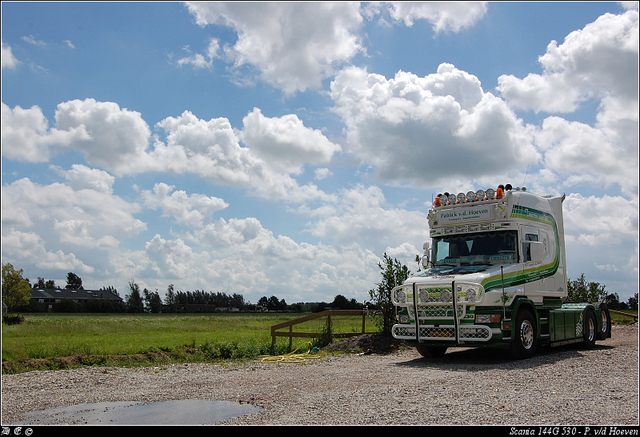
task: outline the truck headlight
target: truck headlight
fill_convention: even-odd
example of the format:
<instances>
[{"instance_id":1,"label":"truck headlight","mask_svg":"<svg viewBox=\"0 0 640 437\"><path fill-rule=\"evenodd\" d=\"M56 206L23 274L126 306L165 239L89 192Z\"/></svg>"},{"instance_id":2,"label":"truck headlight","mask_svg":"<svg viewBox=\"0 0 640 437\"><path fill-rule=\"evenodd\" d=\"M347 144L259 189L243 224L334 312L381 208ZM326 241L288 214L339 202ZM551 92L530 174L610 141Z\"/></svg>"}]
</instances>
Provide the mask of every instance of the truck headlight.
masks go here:
<instances>
[{"instance_id":1,"label":"truck headlight","mask_svg":"<svg viewBox=\"0 0 640 437\"><path fill-rule=\"evenodd\" d=\"M470 288L470 289L467 290L466 295L466 299L468 302L472 302L475 301L476 296L476 292L475 290Z\"/></svg>"},{"instance_id":2,"label":"truck headlight","mask_svg":"<svg viewBox=\"0 0 640 437\"><path fill-rule=\"evenodd\" d=\"M407 295L401 288L393 291L393 300L395 304L402 304L406 302Z\"/></svg>"},{"instance_id":3,"label":"truck headlight","mask_svg":"<svg viewBox=\"0 0 640 437\"><path fill-rule=\"evenodd\" d=\"M464 298L466 302L476 302L481 296L481 286L474 284L457 284L457 291L459 294L462 293L464 294Z\"/></svg>"},{"instance_id":4,"label":"truck headlight","mask_svg":"<svg viewBox=\"0 0 640 437\"><path fill-rule=\"evenodd\" d=\"M398 322L402 324L408 324L410 320L409 316L407 315L398 315Z\"/></svg>"},{"instance_id":5,"label":"truck headlight","mask_svg":"<svg viewBox=\"0 0 640 437\"><path fill-rule=\"evenodd\" d=\"M426 290L422 289L423 290L420 290L418 294L419 296L419 302L421 303L425 303L429 302L429 294Z\"/></svg>"},{"instance_id":6,"label":"truck headlight","mask_svg":"<svg viewBox=\"0 0 640 437\"><path fill-rule=\"evenodd\" d=\"M440 298L442 302L449 302L451 299L451 293L447 290L445 289L440 292Z\"/></svg>"}]
</instances>

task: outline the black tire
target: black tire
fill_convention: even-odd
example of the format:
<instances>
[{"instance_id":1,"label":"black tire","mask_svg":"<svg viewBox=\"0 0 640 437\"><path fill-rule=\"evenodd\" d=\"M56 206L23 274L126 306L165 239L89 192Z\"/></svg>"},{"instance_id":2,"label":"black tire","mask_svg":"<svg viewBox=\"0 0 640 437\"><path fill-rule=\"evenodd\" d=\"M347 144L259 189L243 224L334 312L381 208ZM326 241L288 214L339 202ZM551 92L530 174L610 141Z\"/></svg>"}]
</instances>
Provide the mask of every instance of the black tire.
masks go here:
<instances>
[{"instance_id":1,"label":"black tire","mask_svg":"<svg viewBox=\"0 0 640 437\"><path fill-rule=\"evenodd\" d=\"M428 346L420 345L416 347L417 351L425 358L434 358L443 356L446 353L447 347L443 346Z\"/></svg>"},{"instance_id":2,"label":"black tire","mask_svg":"<svg viewBox=\"0 0 640 437\"><path fill-rule=\"evenodd\" d=\"M604 340L611 337L611 319L609 311L607 306L605 303L601 303L599 306L601 317L601 322L597 334L597 340Z\"/></svg>"},{"instance_id":3,"label":"black tire","mask_svg":"<svg viewBox=\"0 0 640 437\"><path fill-rule=\"evenodd\" d=\"M537 347L538 340L536 320L529 310L522 309L517 314L513 337L509 351L509 356L516 359L522 359L531 357L535 354Z\"/></svg>"},{"instance_id":4,"label":"black tire","mask_svg":"<svg viewBox=\"0 0 640 437\"><path fill-rule=\"evenodd\" d=\"M585 315L583 322L583 344L586 349L594 349L598 332L598 326L596 318L592 310L588 310Z\"/></svg>"}]
</instances>

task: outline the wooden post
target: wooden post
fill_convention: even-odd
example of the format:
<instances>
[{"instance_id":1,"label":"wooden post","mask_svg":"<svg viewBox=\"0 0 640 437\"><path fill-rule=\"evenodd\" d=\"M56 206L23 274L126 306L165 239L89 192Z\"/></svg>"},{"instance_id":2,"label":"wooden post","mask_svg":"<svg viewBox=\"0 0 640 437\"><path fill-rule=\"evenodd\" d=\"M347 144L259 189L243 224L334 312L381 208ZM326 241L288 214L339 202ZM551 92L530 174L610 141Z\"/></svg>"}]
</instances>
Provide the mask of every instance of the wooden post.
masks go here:
<instances>
[{"instance_id":1,"label":"wooden post","mask_svg":"<svg viewBox=\"0 0 640 437\"><path fill-rule=\"evenodd\" d=\"M291 334L293 330L293 325L290 325L289 328L290 335L289 338L289 353L292 349L292 343L293 335L291 335Z\"/></svg>"},{"instance_id":2,"label":"wooden post","mask_svg":"<svg viewBox=\"0 0 640 437\"><path fill-rule=\"evenodd\" d=\"M346 338L360 334L355 332L351 333L341 333L333 334L331 319L332 315L337 316L358 315L362 315L362 330L361 334L365 334L366 314L366 310L326 310L319 313L308 315L292 321L284 322L271 326L272 345L272 349L275 349L276 343L276 338L279 336L289 337L289 351L293 346L293 337L302 337L321 338L326 336L329 338ZM327 316L327 332L324 334L320 333L302 332L293 332L293 325ZM289 332L282 332L277 330L289 327Z\"/></svg>"}]
</instances>

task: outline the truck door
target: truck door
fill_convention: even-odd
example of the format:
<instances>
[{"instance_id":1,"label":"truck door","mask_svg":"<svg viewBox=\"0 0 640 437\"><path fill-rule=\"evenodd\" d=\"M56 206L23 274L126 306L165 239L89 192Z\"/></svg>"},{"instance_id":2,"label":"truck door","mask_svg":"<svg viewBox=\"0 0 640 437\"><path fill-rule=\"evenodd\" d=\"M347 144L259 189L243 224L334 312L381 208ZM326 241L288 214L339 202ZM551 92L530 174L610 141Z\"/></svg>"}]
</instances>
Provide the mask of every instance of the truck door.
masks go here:
<instances>
[{"instance_id":1,"label":"truck door","mask_svg":"<svg viewBox=\"0 0 640 437\"><path fill-rule=\"evenodd\" d=\"M539 236L537 228L526 227L522 227L523 240L521 244L522 262L525 263L532 261L531 252L531 246L530 242L535 241L539 241Z\"/></svg>"},{"instance_id":2,"label":"truck door","mask_svg":"<svg viewBox=\"0 0 640 437\"><path fill-rule=\"evenodd\" d=\"M533 227L521 226L521 232L520 251L521 257L522 273L525 279L524 288L526 294L539 289L539 284L533 278L531 270L532 269L531 242L535 242L539 240L538 229Z\"/></svg>"}]
</instances>

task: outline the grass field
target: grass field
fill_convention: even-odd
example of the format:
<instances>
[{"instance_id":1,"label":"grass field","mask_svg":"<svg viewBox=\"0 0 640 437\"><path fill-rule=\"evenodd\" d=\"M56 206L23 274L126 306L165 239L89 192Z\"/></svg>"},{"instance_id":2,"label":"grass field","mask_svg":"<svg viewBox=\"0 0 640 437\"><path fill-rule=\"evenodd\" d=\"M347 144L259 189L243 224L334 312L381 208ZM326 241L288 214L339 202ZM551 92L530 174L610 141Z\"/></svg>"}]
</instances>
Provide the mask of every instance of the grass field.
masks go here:
<instances>
[{"instance_id":1,"label":"grass field","mask_svg":"<svg viewBox=\"0 0 640 437\"><path fill-rule=\"evenodd\" d=\"M2 325L2 351L3 373L13 373L37 369L55 369L73 367L81 365L105 365L148 364L156 362L214 362L232 359L250 359L269 354L281 354L289 352L289 338L278 338L275 350L271 348L270 326L302 317L306 314L270 313L171 314L55 314L24 314L24 321L18 325ZM361 332L362 316L332 317L332 332L337 333ZM294 326L294 332L322 333L326 331L326 317ZM312 338L293 338L293 350L303 345L306 349L315 344ZM373 320L367 316L365 330L370 333L377 330Z\"/></svg>"},{"instance_id":2,"label":"grass field","mask_svg":"<svg viewBox=\"0 0 640 437\"><path fill-rule=\"evenodd\" d=\"M192 362L218 362L230 360L256 359L263 355L276 355L289 353L289 338L278 337L276 348L272 350L270 326L299 318L307 314L267 313L229 313L225 314L25 314L23 323L12 325L2 324L2 373L16 373L33 370L50 370L92 365L150 365ZM361 332L362 316L357 316L332 317L332 332L337 333ZM326 317L294 326L294 332L326 333ZM293 339L292 349L306 352L317 340L302 337ZM622 324L633 322L633 317L612 313L613 323ZM376 332L377 328L372 318L366 317L365 332ZM637 311L626 311L630 313L637 315Z\"/></svg>"}]
</instances>

